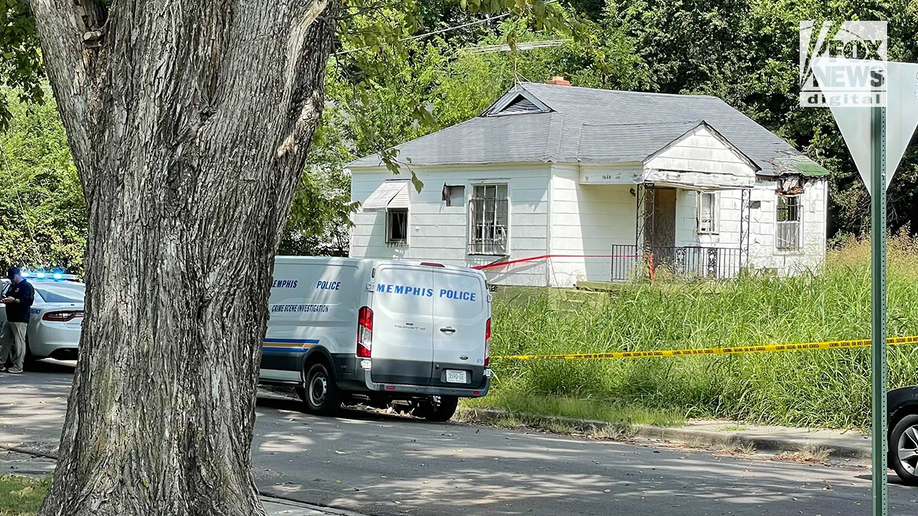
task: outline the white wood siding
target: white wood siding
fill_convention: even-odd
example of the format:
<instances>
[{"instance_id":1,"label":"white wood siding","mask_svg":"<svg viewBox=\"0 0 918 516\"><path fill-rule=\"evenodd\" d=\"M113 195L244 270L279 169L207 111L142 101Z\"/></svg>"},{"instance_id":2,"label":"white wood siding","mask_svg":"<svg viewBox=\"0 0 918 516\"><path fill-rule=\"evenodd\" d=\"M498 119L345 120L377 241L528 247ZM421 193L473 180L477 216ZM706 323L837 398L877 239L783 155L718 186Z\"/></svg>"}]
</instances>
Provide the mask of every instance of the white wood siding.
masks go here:
<instances>
[{"instance_id":1,"label":"white wood siding","mask_svg":"<svg viewBox=\"0 0 918 516\"><path fill-rule=\"evenodd\" d=\"M634 185L640 182L644 172L643 164L639 162L632 163L584 163L580 165L579 172L579 183L584 184L616 184L620 185L627 184ZM558 166L574 167L577 165L569 164L559 164Z\"/></svg>"},{"instance_id":2,"label":"white wood siding","mask_svg":"<svg viewBox=\"0 0 918 516\"><path fill-rule=\"evenodd\" d=\"M741 190L722 190L714 192L717 200L717 209L715 229L714 233L698 234L698 205L700 192L684 190L677 190L677 208L676 213L677 219L676 246L738 247L740 242L741 198Z\"/></svg>"},{"instance_id":3,"label":"white wood siding","mask_svg":"<svg viewBox=\"0 0 918 516\"><path fill-rule=\"evenodd\" d=\"M615 170L592 165L534 164L422 167L415 169L425 186L420 194L410 187L408 245L400 247L387 246L385 239L385 213L354 213L350 256L437 262L468 266L480 265L496 261L498 256L468 256L468 201L475 183L507 183L510 202L510 261L547 255L576 255L513 264L484 271L494 284L572 287L579 281L610 281L611 259L605 256L587 259L584 255L609 255L613 244L633 245L635 241L636 199L631 193L634 184L582 184L588 167L590 176ZM783 251L775 248L776 182L768 180L756 180L751 199L760 203L750 214L750 264L756 268L767 268L785 276L820 267L825 259L827 208L827 182L823 180L808 182L803 195L803 248L798 251ZM677 188L675 246L738 247L740 242L740 190L717 190L717 231L713 234L697 234L697 192ZM382 167L352 170L352 199L363 202L385 180L393 175ZM440 197L443 184L465 185L466 202L461 207L447 207ZM624 174L606 179L612 183L623 180L629 172L618 170Z\"/></svg>"},{"instance_id":4,"label":"white wood siding","mask_svg":"<svg viewBox=\"0 0 918 516\"><path fill-rule=\"evenodd\" d=\"M550 164L541 164L415 167L415 172L425 185L419 194L411 185L407 246L387 246L385 239L385 213L366 213L359 211L351 216L355 226L351 230L350 256L383 259L400 259L468 266L481 265L496 261L498 256L468 256L468 203L474 184L491 183L508 185L510 232L510 261L548 254L548 191ZM547 285L548 269L545 259L484 270L490 281L496 284L517 285ZM382 182L394 176L383 167L352 169L351 199L364 202ZM460 207L447 207L441 196L443 184L465 186L465 204Z\"/></svg>"},{"instance_id":5,"label":"white wood siding","mask_svg":"<svg viewBox=\"0 0 918 516\"><path fill-rule=\"evenodd\" d=\"M802 246L800 250L788 251L777 249L775 239L778 196L775 192L777 185L774 180L758 180L751 194L752 202L759 201L759 207L750 210L750 223L749 264L756 269L771 269L780 276L787 276L810 270L817 270L825 261L827 229L827 182L823 180L812 181L806 184L802 198ZM739 247L740 238L739 226L741 218L739 190L718 190L718 222L716 234L697 234L697 212L698 192L679 190L677 196L677 246Z\"/></svg>"},{"instance_id":6,"label":"white wood siding","mask_svg":"<svg viewBox=\"0 0 918 516\"><path fill-rule=\"evenodd\" d=\"M652 182L707 187L752 186L755 180L755 169L729 146L724 143L706 128L702 126L645 162L644 180Z\"/></svg>"},{"instance_id":7,"label":"white wood siding","mask_svg":"<svg viewBox=\"0 0 918 516\"><path fill-rule=\"evenodd\" d=\"M778 185L773 181L759 181L752 195L752 201L761 201L760 208L752 210L750 222L752 239L750 243L750 262L753 267L771 269L780 276L794 275L809 270L814 271L824 264L826 252L827 224L827 205L828 199L827 182L824 178L806 184L802 198L802 220L803 230L801 250L795 251L776 250L775 241L777 204L778 197L775 191Z\"/></svg>"},{"instance_id":8,"label":"white wood siding","mask_svg":"<svg viewBox=\"0 0 918 516\"><path fill-rule=\"evenodd\" d=\"M576 255L580 257L553 257L550 263L551 285L561 287L572 287L579 281L609 281L611 277L611 259L606 257L584 259L584 255L609 255L613 244L635 244L635 226L636 198L629 193L637 185L593 184L581 185L582 175L578 166L573 164L554 164L552 168L551 219L551 255Z\"/></svg>"}]
</instances>

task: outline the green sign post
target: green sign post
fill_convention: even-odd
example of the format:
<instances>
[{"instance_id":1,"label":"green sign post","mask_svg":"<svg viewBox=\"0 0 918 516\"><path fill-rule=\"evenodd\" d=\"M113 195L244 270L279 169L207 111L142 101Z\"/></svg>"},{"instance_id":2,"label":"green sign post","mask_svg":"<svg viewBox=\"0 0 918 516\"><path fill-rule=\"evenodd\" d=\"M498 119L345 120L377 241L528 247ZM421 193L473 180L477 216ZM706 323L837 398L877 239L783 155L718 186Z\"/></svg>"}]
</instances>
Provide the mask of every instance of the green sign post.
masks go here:
<instances>
[{"instance_id":1,"label":"green sign post","mask_svg":"<svg viewBox=\"0 0 918 516\"><path fill-rule=\"evenodd\" d=\"M881 103L829 104L844 139L871 196L871 235L872 243L871 332L872 448L873 516L884 516L888 515L887 498L887 413L886 266L886 191L918 124L918 64L819 58L814 61L813 67L826 82L845 75L845 70L864 69L871 71L881 70L886 80L876 86L885 88L885 106ZM838 96L839 90L820 84L824 92Z\"/></svg>"},{"instance_id":2,"label":"green sign post","mask_svg":"<svg viewBox=\"0 0 918 516\"><path fill-rule=\"evenodd\" d=\"M871 200L872 290L871 294L872 314L871 378L872 394L872 466L873 516L887 516L887 470L886 461L888 448L887 437L887 405L886 282L886 140L886 107L872 107L871 112L871 169L872 193Z\"/></svg>"}]
</instances>

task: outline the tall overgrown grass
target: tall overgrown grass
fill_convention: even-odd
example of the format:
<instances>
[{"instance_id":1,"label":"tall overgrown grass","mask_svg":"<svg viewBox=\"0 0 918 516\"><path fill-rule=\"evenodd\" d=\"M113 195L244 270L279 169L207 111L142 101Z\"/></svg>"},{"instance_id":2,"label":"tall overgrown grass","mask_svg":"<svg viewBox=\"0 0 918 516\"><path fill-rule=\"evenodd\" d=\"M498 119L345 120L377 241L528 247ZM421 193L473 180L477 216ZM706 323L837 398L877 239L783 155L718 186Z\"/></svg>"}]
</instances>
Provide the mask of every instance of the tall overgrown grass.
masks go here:
<instances>
[{"instance_id":1,"label":"tall overgrown grass","mask_svg":"<svg viewBox=\"0 0 918 516\"><path fill-rule=\"evenodd\" d=\"M784 279L751 277L724 283L667 284L628 284L610 293L540 291L535 295L521 295L511 289L495 297L494 310L495 331L491 344L491 355L531 353L594 352L747 345L866 338L870 337L870 242L852 241L828 253L826 266L821 271ZM814 427L868 427L870 414L869 350L868 349L605 361L494 361L494 401L532 397L562 397L601 406L622 406L695 417L730 418L755 422ZM903 235L890 240L888 264L888 326L889 336L918 335L918 240ZM889 387L918 384L918 345L889 348Z\"/></svg>"}]
</instances>

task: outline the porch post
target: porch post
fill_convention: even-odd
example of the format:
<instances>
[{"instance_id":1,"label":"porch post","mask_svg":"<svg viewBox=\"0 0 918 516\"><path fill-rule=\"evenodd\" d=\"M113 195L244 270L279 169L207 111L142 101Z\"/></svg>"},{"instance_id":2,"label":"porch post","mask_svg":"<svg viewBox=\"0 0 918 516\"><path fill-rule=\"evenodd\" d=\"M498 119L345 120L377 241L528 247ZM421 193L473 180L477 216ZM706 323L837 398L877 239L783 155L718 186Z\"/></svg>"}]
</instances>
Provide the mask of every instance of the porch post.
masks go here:
<instances>
[{"instance_id":1,"label":"porch post","mask_svg":"<svg viewBox=\"0 0 918 516\"><path fill-rule=\"evenodd\" d=\"M640 183L638 187L636 209L636 237L635 244L637 248L646 252L650 251L651 243L649 236L653 234L654 228L654 198L655 192L653 183Z\"/></svg>"},{"instance_id":2,"label":"porch post","mask_svg":"<svg viewBox=\"0 0 918 516\"><path fill-rule=\"evenodd\" d=\"M739 266L738 275L744 266L748 265L749 259L749 251L751 236L751 218L752 190L742 188L741 193L740 229L739 250Z\"/></svg>"},{"instance_id":3,"label":"porch post","mask_svg":"<svg viewBox=\"0 0 918 516\"><path fill-rule=\"evenodd\" d=\"M653 183L639 183L638 188L636 206L636 227L635 248L640 260L645 258L648 262L650 273L650 278L653 279L654 275L654 262L651 238L654 231L654 224L655 208L654 204L655 192L655 187Z\"/></svg>"},{"instance_id":4,"label":"porch post","mask_svg":"<svg viewBox=\"0 0 918 516\"><path fill-rule=\"evenodd\" d=\"M641 239L643 228L642 220L643 214L643 210L642 208L645 191L643 183L637 183L636 188L635 235L635 254L640 249L641 243Z\"/></svg>"}]
</instances>

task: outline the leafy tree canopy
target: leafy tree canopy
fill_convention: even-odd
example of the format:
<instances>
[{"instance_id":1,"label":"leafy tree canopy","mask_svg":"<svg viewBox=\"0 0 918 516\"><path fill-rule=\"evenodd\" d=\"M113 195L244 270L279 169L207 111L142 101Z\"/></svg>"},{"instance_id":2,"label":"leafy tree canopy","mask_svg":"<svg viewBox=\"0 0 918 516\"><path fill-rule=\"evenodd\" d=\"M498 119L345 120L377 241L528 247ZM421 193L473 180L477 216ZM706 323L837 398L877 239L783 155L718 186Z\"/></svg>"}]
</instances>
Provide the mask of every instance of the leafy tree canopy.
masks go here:
<instances>
[{"instance_id":1,"label":"leafy tree canopy","mask_svg":"<svg viewBox=\"0 0 918 516\"><path fill-rule=\"evenodd\" d=\"M51 102L41 105L27 105L11 90L0 96L10 109L10 122L6 131L0 134L0 218L0 270L12 265L26 265L36 267L61 267L74 272L81 272L85 241L86 227L85 210L81 188L70 154L65 135L55 107Z\"/></svg>"},{"instance_id":2,"label":"leafy tree canopy","mask_svg":"<svg viewBox=\"0 0 918 516\"><path fill-rule=\"evenodd\" d=\"M798 27L801 20L887 19L891 60L918 61L918 2L911 0L581 0L563 4L555 2L464 0L348 0L340 21L339 48L329 63L326 81L326 109L299 186L279 251L288 254L346 254L349 216L353 210L344 165L358 157L382 151L396 172L399 159L386 148L476 116L517 80L543 81L554 75L564 75L577 86L672 93L716 95L786 139L831 170L831 232L859 233L866 229L869 198L828 110L798 107ZM57 159L66 153L66 141L51 107L43 106L29 112L23 103L40 103L45 97L34 25L24 0L0 0L0 21L6 29L0 33L0 83L8 89L0 98L0 128L9 128L2 141L11 165L0 179L9 182L11 172L22 192L29 192L32 225L12 222L2 229L9 239L30 227L48 237L28 249L17 251L35 256L0 255L4 259L79 267L79 252L63 249L71 237L46 233L64 223L77 247L82 246L83 215L56 211L61 206L56 197L37 193L56 181L67 195L80 196L72 166ZM902 164L890 189L890 226L918 228L918 214L913 208L918 192L918 152L913 145ZM518 43L543 39L566 39L562 47L517 51ZM509 44L510 51L480 54L467 51L474 46ZM40 184L37 170L54 170L62 178ZM35 153L49 142L59 145L45 158ZM7 195L2 206L14 215L15 196ZM424 178L412 177L419 188Z\"/></svg>"}]
</instances>

